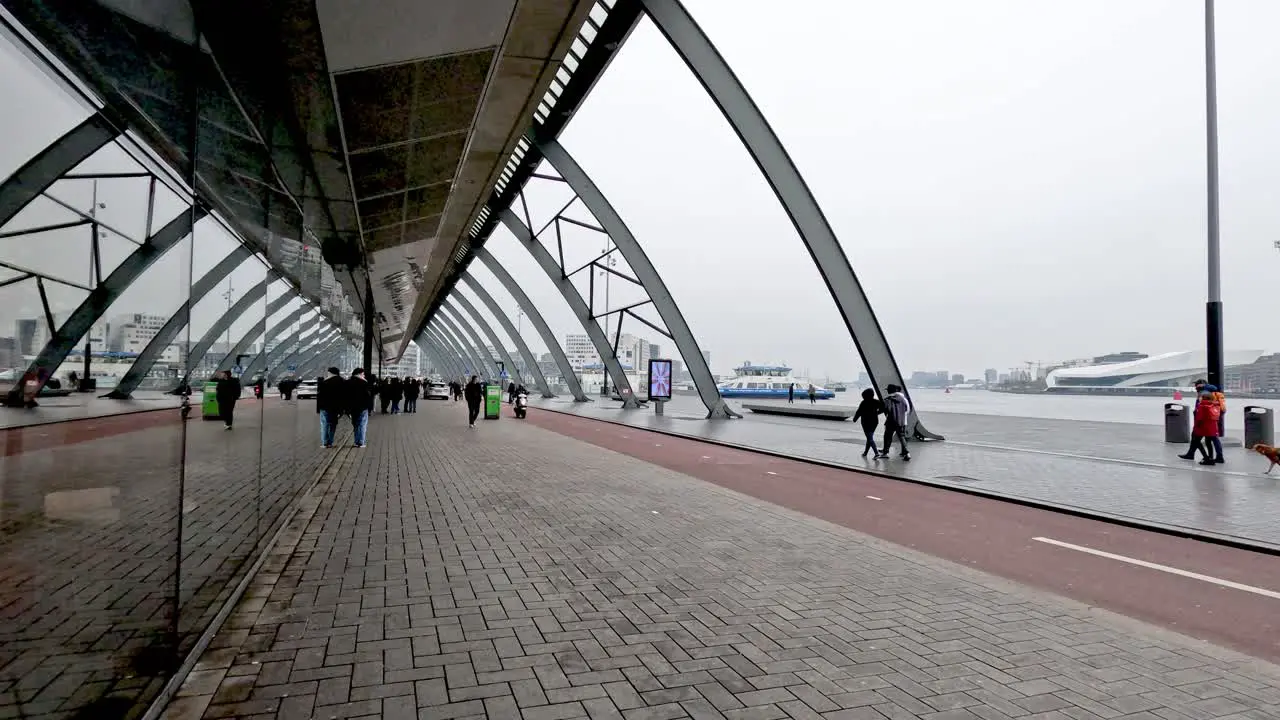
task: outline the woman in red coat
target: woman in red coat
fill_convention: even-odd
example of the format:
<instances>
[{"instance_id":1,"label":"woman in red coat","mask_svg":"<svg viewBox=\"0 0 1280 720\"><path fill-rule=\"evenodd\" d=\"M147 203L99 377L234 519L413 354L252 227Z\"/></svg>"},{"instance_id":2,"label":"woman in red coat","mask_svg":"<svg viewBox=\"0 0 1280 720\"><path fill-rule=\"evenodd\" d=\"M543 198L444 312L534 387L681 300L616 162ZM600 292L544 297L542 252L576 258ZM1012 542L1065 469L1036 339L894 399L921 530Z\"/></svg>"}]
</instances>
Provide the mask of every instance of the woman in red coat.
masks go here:
<instances>
[{"instance_id":1,"label":"woman in red coat","mask_svg":"<svg viewBox=\"0 0 1280 720\"><path fill-rule=\"evenodd\" d=\"M1193 438L1204 457L1200 464L1205 465L1213 465L1219 462L1215 457L1214 452L1215 448L1220 448L1218 439L1219 431L1219 419L1221 411L1220 405L1212 399L1211 393L1204 391L1201 395L1200 400L1195 409L1193 427ZM1222 450L1218 449L1219 455Z\"/></svg>"}]
</instances>

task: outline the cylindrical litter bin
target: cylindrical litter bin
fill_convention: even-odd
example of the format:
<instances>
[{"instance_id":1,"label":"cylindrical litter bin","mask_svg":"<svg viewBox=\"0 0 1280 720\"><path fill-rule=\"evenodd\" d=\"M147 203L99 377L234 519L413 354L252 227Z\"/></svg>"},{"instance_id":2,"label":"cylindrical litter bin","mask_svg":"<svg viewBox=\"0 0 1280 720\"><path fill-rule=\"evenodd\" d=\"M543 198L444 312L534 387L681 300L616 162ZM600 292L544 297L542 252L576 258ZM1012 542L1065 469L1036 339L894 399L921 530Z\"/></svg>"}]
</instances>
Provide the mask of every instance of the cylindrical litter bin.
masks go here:
<instances>
[{"instance_id":1,"label":"cylindrical litter bin","mask_svg":"<svg viewBox=\"0 0 1280 720\"><path fill-rule=\"evenodd\" d=\"M1166 403L1164 407L1165 421L1165 443L1189 443L1191 439L1191 418L1184 403Z\"/></svg>"},{"instance_id":2,"label":"cylindrical litter bin","mask_svg":"<svg viewBox=\"0 0 1280 720\"><path fill-rule=\"evenodd\" d=\"M1264 444L1274 446L1274 415L1272 409L1259 406L1245 406L1244 410L1244 446L1249 449L1258 444Z\"/></svg>"}]
</instances>

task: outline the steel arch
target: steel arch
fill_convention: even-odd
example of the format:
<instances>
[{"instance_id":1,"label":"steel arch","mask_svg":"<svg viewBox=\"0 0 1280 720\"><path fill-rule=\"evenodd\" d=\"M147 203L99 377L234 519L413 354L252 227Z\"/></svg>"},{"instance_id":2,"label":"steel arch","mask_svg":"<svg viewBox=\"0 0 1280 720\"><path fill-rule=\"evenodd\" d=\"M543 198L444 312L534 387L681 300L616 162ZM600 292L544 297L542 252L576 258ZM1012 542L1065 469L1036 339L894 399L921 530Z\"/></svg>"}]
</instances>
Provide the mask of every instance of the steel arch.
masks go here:
<instances>
[{"instance_id":1,"label":"steel arch","mask_svg":"<svg viewBox=\"0 0 1280 720\"><path fill-rule=\"evenodd\" d=\"M327 329L322 325L317 331L310 336L301 340L292 352L279 361L277 368L285 368L284 373L292 372L287 369L290 363L296 364L304 355L319 354L327 344L333 341L340 334L337 328L330 325ZM270 367L265 369L270 373Z\"/></svg>"},{"instance_id":2,"label":"steel arch","mask_svg":"<svg viewBox=\"0 0 1280 720\"><path fill-rule=\"evenodd\" d=\"M496 318L507 334L516 345L543 397L548 398L554 397L542 372L538 361L505 313L488 292L480 284L475 278L468 273L463 273L460 278L480 299ZM457 298L471 308L470 304L461 293L457 293ZM483 323L483 318L472 308L472 313Z\"/></svg>"},{"instance_id":3,"label":"steel arch","mask_svg":"<svg viewBox=\"0 0 1280 720\"><path fill-rule=\"evenodd\" d=\"M470 317L481 329L490 340L495 348L511 371L511 375L519 385L524 385L525 381L522 373L507 350L505 344L486 320L477 311L474 305L459 291L455 291L444 303L451 305L458 314ZM544 390L543 385L538 385L539 389Z\"/></svg>"},{"instance_id":4,"label":"steel arch","mask_svg":"<svg viewBox=\"0 0 1280 720\"><path fill-rule=\"evenodd\" d=\"M273 335L265 335L263 341L263 350L259 352L244 370L243 375L252 379L255 372L261 372L265 378L270 368L274 366L285 354L292 351L303 339L305 335L309 335L319 327L323 319L317 312L315 317L307 319L299 323L298 328L269 352L266 351L266 344ZM307 311L314 310L306 306ZM284 324L281 329L289 326Z\"/></svg>"},{"instance_id":5,"label":"steel arch","mask_svg":"<svg viewBox=\"0 0 1280 720\"><path fill-rule=\"evenodd\" d=\"M723 399L697 342L667 287L645 252L615 209L586 173L556 139L536 143L539 150L597 220L618 249L645 290L666 327L694 381L695 386L708 412L707 418L735 418L741 416L728 407Z\"/></svg>"},{"instance_id":6,"label":"steel arch","mask_svg":"<svg viewBox=\"0 0 1280 720\"><path fill-rule=\"evenodd\" d=\"M498 280L521 307L537 330L544 343L553 357L575 401L584 402L589 399L582 390L580 382L568 360L559 342L536 307L507 271L485 248L481 247L474 250L475 255ZM471 282L472 287L479 287L479 282Z\"/></svg>"},{"instance_id":7,"label":"steel arch","mask_svg":"<svg viewBox=\"0 0 1280 720\"><path fill-rule=\"evenodd\" d=\"M474 362L473 360L468 360L461 351L439 326L433 327L429 326L428 328L442 348L444 352L452 358L458 371L458 378L464 378L473 373L468 373L468 364Z\"/></svg>"},{"instance_id":8,"label":"steel arch","mask_svg":"<svg viewBox=\"0 0 1280 720\"><path fill-rule=\"evenodd\" d=\"M438 314L437 318L441 324L438 328L447 340L451 342L461 355L468 359L472 363L471 374L482 376L488 376L489 368L475 351L461 336L455 329L452 323L444 315Z\"/></svg>"},{"instance_id":9,"label":"steel arch","mask_svg":"<svg viewBox=\"0 0 1280 720\"><path fill-rule=\"evenodd\" d=\"M494 378L501 380L498 367L479 335L465 320L450 307L446 310L445 306L442 302L440 308L443 319L450 321L456 333L460 327L463 332L462 339L470 341L473 348L481 361Z\"/></svg>"},{"instance_id":10,"label":"steel arch","mask_svg":"<svg viewBox=\"0 0 1280 720\"><path fill-rule=\"evenodd\" d=\"M258 337L266 337L266 323L269 318L297 297L294 293L288 292L271 301L267 305L262 319L257 321L237 342L235 346L231 348L215 370L219 372L232 370L239 356L244 353ZM305 304L290 315L283 323L276 326L272 329L272 334L277 334L281 327L286 327L303 315L308 308Z\"/></svg>"},{"instance_id":11,"label":"steel arch","mask_svg":"<svg viewBox=\"0 0 1280 720\"><path fill-rule=\"evenodd\" d=\"M121 132L100 113L95 113L46 147L11 175L0 187L0 227L4 226L28 204L46 190L56 181L107 144L118 138Z\"/></svg>"},{"instance_id":12,"label":"steel arch","mask_svg":"<svg viewBox=\"0 0 1280 720\"><path fill-rule=\"evenodd\" d=\"M269 271L266 277L242 296L228 311L215 322L193 348L188 357L183 377L175 391L179 391L188 384L194 368L198 367L219 336L223 335L246 310L266 295L268 285L278 277Z\"/></svg>"},{"instance_id":13,"label":"steel arch","mask_svg":"<svg viewBox=\"0 0 1280 720\"><path fill-rule=\"evenodd\" d=\"M335 338L313 358L304 365L299 368L297 375L300 379L308 377L309 375L319 373L320 370L334 355L340 349L345 338L340 335Z\"/></svg>"},{"instance_id":14,"label":"steel arch","mask_svg":"<svg viewBox=\"0 0 1280 720\"><path fill-rule=\"evenodd\" d=\"M160 258L190 234L195 223L208 213L204 208L198 206L181 212L131 253L88 295L51 337L22 377L34 376L42 389L47 380L62 363L76 343L123 293L128 287ZM19 381L5 399L10 404L21 404L23 388Z\"/></svg>"},{"instance_id":15,"label":"steel arch","mask_svg":"<svg viewBox=\"0 0 1280 720\"><path fill-rule=\"evenodd\" d=\"M884 397L887 385L894 384L906 389L901 373L882 329L866 295L822 210L787 152L765 117L714 45L679 0L639 0L650 19L680 56L719 108L755 161L791 219L825 281L878 392ZM917 415L914 419L914 435L937 439L942 437L926 430Z\"/></svg>"},{"instance_id":16,"label":"steel arch","mask_svg":"<svg viewBox=\"0 0 1280 720\"><path fill-rule=\"evenodd\" d=\"M452 359L447 357L446 353L442 352L438 341L431 336L424 332L419 335L419 342L420 346L429 348L429 353L434 357L434 361L438 368L440 374L447 377L454 378L458 377L456 365L454 366Z\"/></svg>"},{"instance_id":17,"label":"steel arch","mask_svg":"<svg viewBox=\"0 0 1280 720\"><path fill-rule=\"evenodd\" d=\"M501 214L501 220L521 244L534 258L560 292L562 296L592 342L613 383L617 387L622 398L624 408L634 408L638 406L628 379L617 358L615 349L593 316L589 307L555 259L541 244L526 225L511 209L507 208Z\"/></svg>"},{"instance_id":18,"label":"steel arch","mask_svg":"<svg viewBox=\"0 0 1280 720\"><path fill-rule=\"evenodd\" d=\"M133 364L113 390L104 396L113 399L127 399L145 377L164 351L182 329L188 325L190 317L190 309L201 300L219 283L251 256L252 252L247 246L237 245L228 255L192 285L188 297L169 318L164 325L141 351ZM188 366L194 364L188 359Z\"/></svg>"}]
</instances>

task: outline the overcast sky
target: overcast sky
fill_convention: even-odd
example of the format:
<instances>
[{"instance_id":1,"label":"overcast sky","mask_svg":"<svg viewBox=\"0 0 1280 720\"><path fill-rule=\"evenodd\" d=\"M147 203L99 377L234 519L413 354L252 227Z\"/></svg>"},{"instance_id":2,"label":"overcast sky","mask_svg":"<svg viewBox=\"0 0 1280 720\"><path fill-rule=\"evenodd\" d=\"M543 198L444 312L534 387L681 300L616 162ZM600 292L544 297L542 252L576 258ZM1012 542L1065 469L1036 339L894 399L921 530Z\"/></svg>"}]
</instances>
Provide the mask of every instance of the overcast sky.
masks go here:
<instances>
[{"instance_id":1,"label":"overcast sky","mask_svg":"<svg viewBox=\"0 0 1280 720\"><path fill-rule=\"evenodd\" d=\"M786 145L825 211L869 296L903 371L944 369L964 373L1127 350L1155 353L1203 346L1205 208L1203 6L1198 0L928 1L795 0L785 6L763 0L687 0L687 4L739 75ZM860 367L854 347L805 248L742 146L682 62L647 21L635 31L562 139L611 199L663 275L717 372L727 372L740 361L786 362L817 377L852 377ZM1275 350L1280 228L1280 50L1274 41L1280 7L1274 0L1226 0L1218 3L1223 275L1227 347ZM58 102L36 100L50 92L7 52L0 53L6 96L32 112L2 114L1 174L75 122L57 120ZM574 330L574 321L555 291L505 230L498 231L488 247L522 277L558 335ZM565 254L589 260L602 243L585 230ZM530 189L543 222L554 210L555 190ZM476 271L508 308L514 305L485 272ZM630 299L616 280L610 287L614 307ZM142 292L137 307L156 302Z\"/></svg>"}]
</instances>

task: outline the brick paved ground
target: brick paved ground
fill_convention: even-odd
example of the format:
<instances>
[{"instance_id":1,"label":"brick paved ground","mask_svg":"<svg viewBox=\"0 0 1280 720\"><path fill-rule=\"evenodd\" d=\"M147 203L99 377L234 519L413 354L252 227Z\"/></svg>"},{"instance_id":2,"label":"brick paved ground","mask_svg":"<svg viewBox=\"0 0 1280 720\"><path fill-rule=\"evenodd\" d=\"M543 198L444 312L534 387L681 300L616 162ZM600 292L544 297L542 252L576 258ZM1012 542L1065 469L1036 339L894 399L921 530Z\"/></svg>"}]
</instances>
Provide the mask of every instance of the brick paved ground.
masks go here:
<instances>
[{"instance_id":1,"label":"brick paved ground","mask_svg":"<svg viewBox=\"0 0 1280 720\"><path fill-rule=\"evenodd\" d=\"M689 399L681 397L683 410L657 417L651 410L622 411L609 402L576 403L560 398L534 404L557 410L697 438L710 439L858 468L866 468L946 486L960 486L1016 497L1280 546L1280 483L1275 476L1264 476L1265 460L1240 448L1228 450L1228 464L1207 468L1175 458L1185 447L1161 444L1158 429L1139 425L968 415L948 417L943 412L927 415L930 425L946 431L947 443L913 443L911 463L870 461L859 457L865 443L861 431L855 424L747 414L741 421L709 421L688 411Z\"/></svg>"},{"instance_id":2,"label":"brick paved ground","mask_svg":"<svg viewBox=\"0 0 1280 720\"><path fill-rule=\"evenodd\" d=\"M422 414L380 421L366 451L347 450L305 503L288 536L190 679L166 718L648 718L835 718L861 720L1088 719L1169 720L1280 718L1280 670L1269 665L1002 581L639 461L507 419L468 432L458 405L422 403Z\"/></svg>"},{"instance_id":3,"label":"brick paved ground","mask_svg":"<svg viewBox=\"0 0 1280 720\"><path fill-rule=\"evenodd\" d=\"M237 430L227 433L216 422L189 421L185 449L178 415L131 415L141 429L88 439L80 421L6 432L6 453L0 456L0 718L56 719L78 717L106 720L136 716L162 686L178 655L188 649L243 573L255 547L272 531L290 501L314 476L321 462L314 412L309 404L293 405L244 401L237 415ZM178 522L179 469L185 461L181 593L178 637L172 634Z\"/></svg>"}]
</instances>

